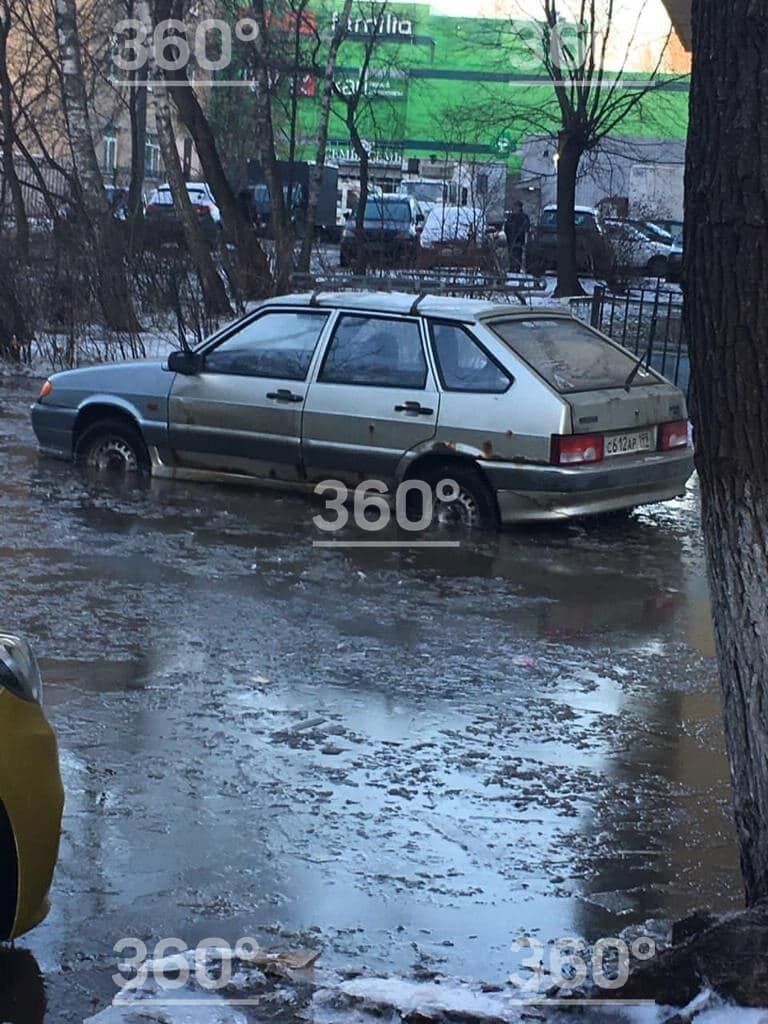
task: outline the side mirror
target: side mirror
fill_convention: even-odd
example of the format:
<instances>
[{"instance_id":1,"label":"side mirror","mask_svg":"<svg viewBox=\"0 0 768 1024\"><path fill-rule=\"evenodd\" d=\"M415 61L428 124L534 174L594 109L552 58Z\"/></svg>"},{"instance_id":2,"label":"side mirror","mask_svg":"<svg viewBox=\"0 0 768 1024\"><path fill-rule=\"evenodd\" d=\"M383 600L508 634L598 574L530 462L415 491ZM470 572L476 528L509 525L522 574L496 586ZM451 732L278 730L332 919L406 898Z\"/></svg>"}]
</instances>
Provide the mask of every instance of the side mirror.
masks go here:
<instances>
[{"instance_id":1,"label":"side mirror","mask_svg":"<svg viewBox=\"0 0 768 1024\"><path fill-rule=\"evenodd\" d=\"M173 351L168 358L168 371L190 376L195 375L201 371L203 366L203 355L187 350Z\"/></svg>"},{"instance_id":2,"label":"side mirror","mask_svg":"<svg viewBox=\"0 0 768 1024\"><path fill-rule=\"evenodd\" d=\"M422 213L418 213L415 217L415 223L418 224L423 224L425 221L425 215Z\"/></svg>"}]
</instances>

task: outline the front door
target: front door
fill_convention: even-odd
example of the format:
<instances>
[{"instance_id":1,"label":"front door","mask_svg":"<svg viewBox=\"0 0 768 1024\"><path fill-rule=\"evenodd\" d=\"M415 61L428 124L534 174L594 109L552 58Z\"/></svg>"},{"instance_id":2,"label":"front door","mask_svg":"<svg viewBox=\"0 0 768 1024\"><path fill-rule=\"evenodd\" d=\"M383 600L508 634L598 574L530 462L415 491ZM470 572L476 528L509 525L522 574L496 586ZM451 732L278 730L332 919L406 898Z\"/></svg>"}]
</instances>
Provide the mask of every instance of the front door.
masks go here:
<instances>
[{"instance_id":1,"label":"front door","mask_svg":"<svg viewBox=\"0 0 768 1024\"><path fill-rule=\"evenodd\" d=\"M193 376L176 375L171 391L169 406L169 437L176 464L193 468L294 481L301 478L301 422L307 390L306 382L312 359L329 316L328 312L303 310L266 310L225 336L205 353L203 371Z\"/></svg>"},{"instance_id":2,"label":"front door","mask_svg":"<svg viewBox=\"0 0 768 1024\"><path fill-rule=\"evenodd\" d=\"M390 317L352 313L340 313L316 380L311 384L305 407L302 450L306 472L312 483L331 478L354 484L363 479L376 479L391 484L397 466L405 452L436 434L440 397L427 361L421 324L417 318Z\"/></svg>"}]
</instances>

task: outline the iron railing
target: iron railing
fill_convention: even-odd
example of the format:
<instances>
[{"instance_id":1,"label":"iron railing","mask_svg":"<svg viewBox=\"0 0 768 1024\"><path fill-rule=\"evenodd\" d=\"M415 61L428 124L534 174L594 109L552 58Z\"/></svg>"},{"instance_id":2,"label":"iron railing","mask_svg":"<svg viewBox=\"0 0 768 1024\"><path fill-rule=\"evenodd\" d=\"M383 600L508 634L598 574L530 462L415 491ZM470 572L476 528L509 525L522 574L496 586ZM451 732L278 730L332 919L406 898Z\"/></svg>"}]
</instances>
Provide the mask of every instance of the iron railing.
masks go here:
<instances>
[{"instance_id":1,"label":"iron railing","mask_svg":"<svg viewBox=\"0 0 768 1024\"><path fill-rule=\"evenodd\" d=\"M597 286L592 296L571 301L576 313L638 356L645 355L645 362L688 393L690 381L690 363L683 318L683 301L680 291L659 283L657 287L629 289L624 295L614 295L601 286Z\"/></svg>"}]
</instances>

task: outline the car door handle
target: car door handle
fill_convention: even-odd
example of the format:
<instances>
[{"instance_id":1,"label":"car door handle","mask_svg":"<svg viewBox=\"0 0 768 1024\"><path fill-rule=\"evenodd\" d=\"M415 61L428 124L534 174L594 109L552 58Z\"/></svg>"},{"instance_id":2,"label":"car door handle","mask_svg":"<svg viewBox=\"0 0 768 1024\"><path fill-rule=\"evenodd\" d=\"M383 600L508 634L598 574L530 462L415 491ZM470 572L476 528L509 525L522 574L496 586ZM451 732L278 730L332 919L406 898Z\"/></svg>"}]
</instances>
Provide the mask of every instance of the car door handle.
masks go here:
<instances>
[{"instance_id":1,"label":"car door handle","mask_svg":"<svg viewBox=\"0 0 768 1024\"><path fill-rule=\"evenodd\" d=\"M300 403L304 400L302 395L293 394L289 389L279 389L278 391L268 393L266 397L271 400L288 403Z\"/></svg>"},{"instance_id":2,"label":"car door handle","mask_svg":"<svg viewBox=\"0 0 768 1024\"><path fill-rule=\"evenodd\" d=\"M423 407L418 401L408 401L401 405L395 406L395 411L409 413L419 415L433 415L434 411L432 408Z\"/></svg>"}]
</instances>

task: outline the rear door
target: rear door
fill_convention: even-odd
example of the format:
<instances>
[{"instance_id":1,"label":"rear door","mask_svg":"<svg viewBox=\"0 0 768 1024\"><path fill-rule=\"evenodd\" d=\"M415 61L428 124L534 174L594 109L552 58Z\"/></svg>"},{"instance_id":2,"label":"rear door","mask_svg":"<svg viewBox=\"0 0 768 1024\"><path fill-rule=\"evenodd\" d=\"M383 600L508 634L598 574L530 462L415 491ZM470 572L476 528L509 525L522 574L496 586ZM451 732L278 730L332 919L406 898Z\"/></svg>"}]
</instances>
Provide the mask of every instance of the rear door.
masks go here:
<instances>
[{"instance_id":1,"label":"rear door","mask_svg":"<svg viewBox=\"0 0 768 1024\"><path fill-rule=\"evenodd\" d=\"M293 481L301 478L301 422L307 391L307 380L314 355L329 318L328 312L301 309L287 310L270 309L253 318L215 344L206 354L202 372L194 376L177 375L171 389L169 407L169 435L176 463L188 467Z\"/></svg>"},{"instance_id":2,"label":"rear door","mask_svg":"<svg viewBox=\"0 0 768 1024\"><path fill-rule=\"evenodd\" d=\"M397 465L405 452L434 436L437 428L440 396L426 356L424 331L420 319L340 312L315 382L311 384L305 406L302 451L307 475L314 482L330 477L353 483L366 478L392 482Z\"/></svg>"}]
</instances>

